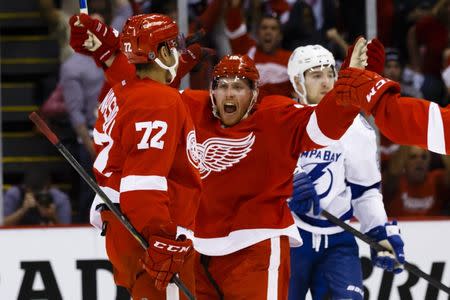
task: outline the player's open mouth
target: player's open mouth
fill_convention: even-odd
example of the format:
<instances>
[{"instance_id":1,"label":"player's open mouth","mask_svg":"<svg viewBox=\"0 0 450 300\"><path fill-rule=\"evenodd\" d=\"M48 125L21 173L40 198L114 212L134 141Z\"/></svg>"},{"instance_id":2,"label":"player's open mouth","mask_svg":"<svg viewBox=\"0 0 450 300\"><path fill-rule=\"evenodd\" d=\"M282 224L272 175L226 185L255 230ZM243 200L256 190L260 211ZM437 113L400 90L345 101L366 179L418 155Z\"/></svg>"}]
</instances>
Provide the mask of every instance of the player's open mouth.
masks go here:
<instances>
[{"instance_id":1,"label":"player's open mouth","mask_svg":"<svg viewBox=\"0 0 450 300\"><path fill-rule=\"evenodd\" d=\"M236 112L237 108L238 107L234 104L230 103L224 103L224 111L227 113L232 113Z\"/></svg>"}]
</instances>

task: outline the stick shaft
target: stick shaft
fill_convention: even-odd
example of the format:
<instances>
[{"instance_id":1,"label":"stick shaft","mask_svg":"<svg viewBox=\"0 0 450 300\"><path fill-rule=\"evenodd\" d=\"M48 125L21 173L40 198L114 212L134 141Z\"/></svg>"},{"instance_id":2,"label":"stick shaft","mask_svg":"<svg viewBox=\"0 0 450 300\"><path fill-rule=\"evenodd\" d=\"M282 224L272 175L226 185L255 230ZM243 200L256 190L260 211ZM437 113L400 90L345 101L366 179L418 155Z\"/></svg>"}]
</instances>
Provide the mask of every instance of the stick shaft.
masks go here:
<instances>
[{"instance_id":1,"label":"stick shaft","mask_svg":"<svg viewBox=\"0 0 450 300\"><path fill-rule=\"evenodd\" d=\"M80 13L89 14L88 11L87 0L79 0L80 12Z\"/></svg>"},{"instance_id":2,"label":"stick shaft","mask_svg":"<svg viewBox=\"0 0 450 300\"><path fill-rule=\"evenodd\" d=\"M29 115L30 119L35 123L38 128L55 146L63 156L72 166L93 191L100 196L103 201L107 206L132 235L140 244L145 250L149 247L148 243L138 231L134 227L125 216L114 204L98 185L96 182L79 163L65 146L59 141L58 137L54 134L43 120L34 112ZM173 276L172 280L185 295L190 300L195 300L195 298L189 290L177 276Z\"/></svg>"},{"instance_id":3,"label":"stick shaft","mask_svg":"<svg viewBox=\"0 0 450 300\"><path fill-rule=\"evenodd\" d=\"M389 251L375 241L370 237L356 229L351 226L325 210L322 210L321 214L325 217L331 222L347 231L351 233L366 243L372 248L378 252L381 251ZM421 270L414 265L410 263L405 261L404 268L418 277L427 280L432 286L441 290L445 292L450 295L450 288Z\"/></svg>"}]
</instances>

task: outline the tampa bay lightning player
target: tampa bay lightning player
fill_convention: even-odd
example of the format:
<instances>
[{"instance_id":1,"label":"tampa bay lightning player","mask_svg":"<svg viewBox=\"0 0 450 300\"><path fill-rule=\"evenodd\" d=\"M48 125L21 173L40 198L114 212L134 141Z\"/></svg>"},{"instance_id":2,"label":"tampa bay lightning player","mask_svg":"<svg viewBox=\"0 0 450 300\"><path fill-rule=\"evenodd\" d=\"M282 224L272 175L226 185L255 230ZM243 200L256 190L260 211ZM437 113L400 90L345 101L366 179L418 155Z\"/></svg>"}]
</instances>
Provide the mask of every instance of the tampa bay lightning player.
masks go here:
<instances>
[{"instance_id":1,"label":"tampa bay lightning player","mask_svg":"<svg viewBox=\"0 0 450 300\"><path fill-rule=\"evenodd\" d=\"M375 265L396 273L401 272L404 261L403 244L396 222L388 223L380 191L380 173L377 161L377 148L375 132L362 116L358 116L341 140L332 146L302 153L297 167L307 172L298 172L294 177L294 191L289 204L304 243L300 248L291 248L291 275L289 293L289 300L304 299L309 288L314 299L324 299L327 295L334 299L363 299L362 274L357 245L354 236L333 224L320 215L320 208L325 209L346 222L354 215L361 223L361 231L387 246L392 252L372 252L372 261ZM332 89L337 78L334 56L320 45L310 45L296 48L288 62L288 74L301 104L318 104L326 93ZM376 64L384 67L384 48L377 40L373 45L368 44L369 65L367 69L371 70L370 52L383 56Z\"/></svg>"}]
</instances>

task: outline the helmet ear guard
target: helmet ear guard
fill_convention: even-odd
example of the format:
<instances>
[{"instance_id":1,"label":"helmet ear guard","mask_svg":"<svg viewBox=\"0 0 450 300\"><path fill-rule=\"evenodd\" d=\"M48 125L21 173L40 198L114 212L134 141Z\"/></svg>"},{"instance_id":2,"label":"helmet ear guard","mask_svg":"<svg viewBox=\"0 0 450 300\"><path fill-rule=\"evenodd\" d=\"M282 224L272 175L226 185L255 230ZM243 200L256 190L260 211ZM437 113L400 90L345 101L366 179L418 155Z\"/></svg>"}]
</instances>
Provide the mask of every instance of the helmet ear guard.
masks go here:
<instances>
[{"instance_id":1,"label":"helmet ear guard","mask_svg":"<svg viewBox=\"0 0 450 300\"><path fill-rule=\"evenodd\" d=\"M305 85L304 86L305 79L304 75L306 71L316 67L332 67L334 71L335 77L337 80L337 73L335 60L332 53L320 45L309 45L307 46L297 47L291 55L288 62L288 66L287 70L289 78L294 89L300 97L301 102L307 103L307 97ZM300 92L297 87L295 80L297 76L303 91L304 92Z\"/></svg>"}]
</instances>

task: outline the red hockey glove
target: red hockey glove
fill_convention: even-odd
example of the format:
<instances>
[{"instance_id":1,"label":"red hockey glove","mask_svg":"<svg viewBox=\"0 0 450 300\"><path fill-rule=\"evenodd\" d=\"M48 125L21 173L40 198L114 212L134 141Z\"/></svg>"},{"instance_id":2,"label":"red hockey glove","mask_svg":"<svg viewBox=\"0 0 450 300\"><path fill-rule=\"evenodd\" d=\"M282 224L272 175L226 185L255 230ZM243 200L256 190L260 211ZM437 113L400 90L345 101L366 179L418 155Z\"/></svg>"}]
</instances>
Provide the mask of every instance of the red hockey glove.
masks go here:
<instances>
[{"instance_id":1,"label":"red hockey glove","mask_svg":"<svg viewBox=\"0 0 450 300\"><path fill-rule=\"evenodd\" d=\"M336 94L336 103L343 105L352 105L361 108L368 114L370 114L371 110L385 92L390 89L394 90L394 92L399 92L400 88L399 84L384 78L376 73L365 70L353 68L347 68L339 72L338 79L334 87L334 90Z\"/></svg>"},{"instance_id":2,"label":"red hockey glove","mask_svg":"<svg viewBox=\"0 0 450 300\"><path fill-rule=\"evenodd\" d=\"M157 289L164 290L170 282L173 276L181 270L185 260L192 252L192 241L183 236L182 239L175 240L154 235L149 238L149 246L144 256L141 260L143 267L150 276L155 279L155 285Z\"/></svg>"},{"instance_id":3,"label":"red hockey glove","mask_svg":"<svg viewBox=\"0 0 450 300\"><path fill-rule=\"evenodd\" d=\"M367 53L368 57L366 69L367 70L375 72L379 74L382 74L384 70L385 60L385 52L383 44L376 38L375 38L368 42L367 47ZM349 67L351 57L354 47L356 43L360 37L358 37L352 45L348 48L347 55L344 60L341 66L341 71Z\"/></svg>"},{"instance_id":4,"label":"red hockey glove","mask_svg":"<svg viewBox=\"0 0 450 300\"><path fill-rule=\"evenodd\" d=\"M100 66L114 54L119 47L119 35L118 31L111 27L96 19L91 18L89 15L84 14L81 14L70 17L71 34L70 43L72 47L76 51L83 54L89 55L94 57L96 63ZM80 26L77 21L87 30L86 34L78 28ZM88 35L92 33L91 44L87 44ZM86 50L81 50L82 47ZM81 39L87 37L83 40Z\"/></svg>"},{"instance_id":5,"label":"red hockey glove","mask_svg":"<svg viewBox=\"0 0 450 300\"><path fill-rule=\"evenodd\" d=\"M174 88L179 88L181 80L185 75L192 71L197 71L203 60L207 58L208 56L212 56L216 55L215 50L209 48L201 47L199 43L195 43L188 46L185 50L181 52L180 56L179 65L176 76L175 80L169 85Z\"/></svg>"},{"instance_id":6,"label":"red hockey glove","mask_svg":"<svg viewBox=\"0 0 450 300\"><path fill-rule=\"evenodd\" d=\"M70 28L70 46L78 53L84 54L87 55L91 55L92 53L84 47L84 43L89 37L87 32L87 28L83 26L79 23L79 15L74 15L70 18L69 22Z\"/></svg>"}]
</instances>

